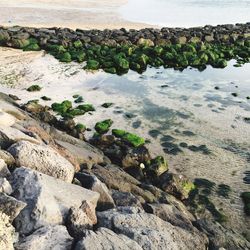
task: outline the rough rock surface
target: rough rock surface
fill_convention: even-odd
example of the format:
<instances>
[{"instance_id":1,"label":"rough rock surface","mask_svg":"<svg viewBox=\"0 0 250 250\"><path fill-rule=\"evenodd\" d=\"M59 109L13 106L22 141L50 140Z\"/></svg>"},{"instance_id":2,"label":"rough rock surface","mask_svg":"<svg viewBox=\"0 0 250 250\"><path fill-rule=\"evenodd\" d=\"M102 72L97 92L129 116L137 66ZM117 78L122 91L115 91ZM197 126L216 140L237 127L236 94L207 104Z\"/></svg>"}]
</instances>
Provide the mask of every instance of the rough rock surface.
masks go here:
<instances>
[{"instance_id":1,"label":"rough rock surface","mask_svg":"<svg viewBox=\"0 0 250 250\"><path fill-rule=\"evenodd\" d=\"M74 207L70 209L69 214L67 218L67 226L70 233L73 237L78 238L82 237L85 233L86 228L87 229L92 229L93 225L97 223L97 220L95 212L86 201L83 201L82 205L78 208Z\"/></svg>"},{"instance_id":2,"label":"rough rock surface","mask_svg":"<svg viewBox=\"0 0 250 250\"><path fill-rule=\"evenodd\" d=\"M4 160L7 165L13 165L15 164L15 160L12 155L8 152L3 150L0 150L0 159ZM1 166L1 162L0 164Z\"/></svg>"},{"instance_id":3,"label":"rough rock surface","mask_svg":"<svg viewBox=\"0 0 250 250\"><path fill-rule=\"evenodd\" d=\"M59 250L71 250L72 243L73 239L68 233L66 227L61 225L57 225L53 226L41 227L32 234L25 238L20 241L19 243L15 244L15 249L18 250L46 250L50 249Z\"/></svg>"},{"instance_id":4,"label":"rough rock surface","mask_svg":"<svg viewBox=\"0 0 250 250\"><path fill-rule=\"evenodd\" d=\"M142 248L134 241L124 235L120 234L117 234L110 230L106 228L100 228L95 232L87 230L86 235L82 240L77 243L75 250L142 250Z\"/></svg>"},{"instance_id":5,"label":"rough rock surface","mask_svg":"<svg viewBox=\"0 0 250 250\"><path fill-rule=\"evenodd\" d=\"M79 208L83 201L87 201L89 205L93 210L93 214L99 197L98 193L88 190L76 185L70 184L60 180L27 168L22 167L15 170L13 174L12 183L13 191L14 189L13 196L17 199L26 202L27 206L21 212L15 220L16 227L20 233L27 234L40 227L50 224L62 224L65 220L70 208L74 207Z\"/></svg>"},{"instance_id":6,"label":"rough rock surface","mask_svg":"<svg viewBox=\"0 0 250 250\"><path fill-rule=\"evenodd\" d=\"M96 176L88 174L89 173L77 173L76 176L77 179L81 182L82 186L86 188L99 193L100 195L97 206L97 210L101 211L104 210L105 210L116 207L115 206L114 201L108 190L107 186L99 180Z\"/></svg>"},{"instance_id":7,"label":"rough rock surface","mask_svg":"<svg viewBox=\"0 0 250 250\"><path fill-rule=\"evenodd\" d=\"M13 236L15 232L14 227L10 224L8 216L0 211L0 249L7 250L12 250L14 249L13 244L14 237Z\"/></svg>"},{"instance_id":8,"label":"rough rock surface","mask_svg":"<svg viewBox=\"0 0 250 250\"><path fill-rule=\"evenodd\" d=\"M26 141L21 141L11 146L8 150L13 156L16 160L17 166L24 166L36 170L40 172L68 182L72 182L74 174L74 166L68 161L64 158L58 153L52 149L46 146L42 145L36 145Z\"/></svg>"},{"instance_id":9,"label":"rough rock surface","mask_svg":"<svg viewBox=\"0 0 250 250\"><path fill-rule=\"evenodd\" d=\"M2 191L2 193L11 194L12 192L12 188L10 184L6 178L1 178L0 176L0 196Z\"/></svg>"},{"instance_id":10,"label":"rough rock surface","mask_svg":"<svg viewBox=\"0 0 250 250\"><path fill-rule=\"evenodd\" d=\"M8 127L13 125L16 121L15 117L13 117L13 116L9 114L4 112L0 109L0 126L4 126Z\"/></svg>"},{"instance_id":11,"label":"rough rock surface","mask_svg":"<svg viewBox=\"0 0 250 250\"><path fill-rule=\"evenodd\" d=\"M3 159L0 159L0 177L6 177L10 175L10 173L8 169L7 165Z\"/></svg>"},{"instance_id":12,"label":"rough rock surface","mask_svg":"<svg viewBox=\"0 0 250 250\"><path fill-rule=\"evenodd\" d=\"M112 197L114 200L116 206L130 206L141 207L141 205L140 201L137 197L132 194L128 192L123 192L115 190L112 190Z\"/></svg>"},{"instance_id":13,"label":"rough rock surface","mask_svg":"<svg viewBox=\"0 0 250 250\"><path fill-rule=\"evenodd\" d=\"M109 189L114 189L123 192L129 192L136 196L142 203L146 201L148 202L152 202L156 200L155 196L150 192L139 187L140 183L140 182L128 174L120 168L118 166L112 165L108 165L104 167L98 166L100 165L95 165L92 169L92 173L94 173L100 180L106 184Z\"/></svg>"},{"instance_id":14,"label":"rough rock surface","mask_svg":"<svg viewBox=\"0 0 250 250\"><path fill-rule=\"evenodd\" d=\"M40 143L36 139L30 136L15 128L11 127L0 126L0 144L1 148L6 149L14 143L15 143L22 140L25 141L29 141L35 143Z\"/></svg>"},{"instance_id":15,"label":"rough rock surface","mask_svg":"<svg viewBox=\"0 0 250 250\"><path fill-rule=\"evenodd\" d=\"M164 249L168 246L168 249L181 249L185 250L190 249L205 250L208 244L208 240L206 236L202 233L185 230L179 227L174 226L168 222L164 221L155 215L146 213L141 210L134 208L127 208L123 207L112 211L110 210L103 212L98 213L98 227L106 227L112 230L117 233L126 235L137 242L143 249L153 250Z\"/></svg>"},{"instance_id":16,"label":"rough rock surface","mask_svg":"<svg viewBox=\"0 0 250 250\"><path fill-rule=\"evenodd\" d=\"M4 213L9 216L9 220L12 222L19 214L22 209L26 206L26 203L25 203L3 193L0 193L0 211Z\"/></svg>"}]
</instances>

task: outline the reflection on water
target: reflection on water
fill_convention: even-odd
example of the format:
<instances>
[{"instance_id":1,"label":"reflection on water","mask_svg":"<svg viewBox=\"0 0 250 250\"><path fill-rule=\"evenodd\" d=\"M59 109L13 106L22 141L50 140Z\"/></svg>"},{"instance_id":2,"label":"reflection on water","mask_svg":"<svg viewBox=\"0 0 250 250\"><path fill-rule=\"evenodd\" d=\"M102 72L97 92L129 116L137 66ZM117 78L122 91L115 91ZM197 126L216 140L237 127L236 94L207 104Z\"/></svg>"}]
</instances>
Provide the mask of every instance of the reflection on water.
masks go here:
<instances>
[{"instance_id":1,"label":"reflection on water","mask_svg":"<svg viewBox=\"0 0 250 250\"><path fill-rule=\"evenodd\" d=\"M199 26L208 24L213 25L229 23L249 22L250 4L250 0L130 0L127 5L123 6L120 11L124 18L128 20L139 22L154 24L170 27L188 27Z\"/></svg>"},{"instance_id":2,"label":"reflection on water","mask_svg":"<svg viewBox=\"0 0 250 250\"><path fill-rule=\"evenodd\" d=\"M114 121L114 127L126 129L148 138L151 142L148 146L152 152L165 154L170 164L171 169L185 174L193 179L204 178L217 183L219 191L214 193L213 199L218 199L217 204L221 204L221 192L220 187L230 186L232 190L227 201L223 201L223 209L235 218L243 212L239 193L248 190L250 165L249 159L250 137L250 125L247 121L250 116L250 100L246 98L250 95L250 64L246 64L241 68L235 68L233 60L226 69L215 69L208 67L203 73L193 69L187 69L182 72L160 68L149 68L142 76L132 71L123 76L102 75L98 91L106 94L107 101L112 100L121 108L119 113L112 113L112 109L105 112L105 117L111 117ZM135 114L124 122L121 121L125 117L124 113ZM120 97L126 97L126 101L120 101ZM90 81L88 86L93 86L94 82ZM232 208L238 212L231 212Z\"/></svg>"}]
</instances>

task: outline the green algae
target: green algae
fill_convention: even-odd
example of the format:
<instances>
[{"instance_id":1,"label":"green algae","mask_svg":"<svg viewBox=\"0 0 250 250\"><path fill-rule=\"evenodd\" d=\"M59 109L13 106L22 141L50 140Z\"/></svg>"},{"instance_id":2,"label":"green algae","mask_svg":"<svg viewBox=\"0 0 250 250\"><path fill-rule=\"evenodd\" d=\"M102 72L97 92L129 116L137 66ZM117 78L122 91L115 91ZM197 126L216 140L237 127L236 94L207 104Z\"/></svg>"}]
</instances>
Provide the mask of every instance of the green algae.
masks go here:
<instances>
[{"instance_id":1,"label":"green algae","mask_svg":"<svg viewBox=\"0 0 250 250\"><path fill-rule=\"evenodd\" d=\"M110 119L105 120L100 122L97 122L95 126L95 130L96 130L98 134L104 134L108 132L113 123L114 122Z\"/></svg>"},{"instance_id":2,"label":"green algae","mask_svg":"<svg viewBox=\"0 0 250 250\"><path fill-rule=\"evenodd\" d=\"M31 92L36 92L41 90L42 88L38 85L32 85L26 89L28 90L26 91Z\"/></svg>"},{"instance_id":3,"label":"green algae","mask_svg":"<svg viewBox=\"0 0 250 250\"><path fill-rule=\"evenodd\" d=\"M112 134L116 137L121 139L127 142L133 146L133 147L137 147L141 146L145 144L145 139L137 135L127 132L123 130L115 129L113 129L112 132Z\"/></svg>"}]
</instances>

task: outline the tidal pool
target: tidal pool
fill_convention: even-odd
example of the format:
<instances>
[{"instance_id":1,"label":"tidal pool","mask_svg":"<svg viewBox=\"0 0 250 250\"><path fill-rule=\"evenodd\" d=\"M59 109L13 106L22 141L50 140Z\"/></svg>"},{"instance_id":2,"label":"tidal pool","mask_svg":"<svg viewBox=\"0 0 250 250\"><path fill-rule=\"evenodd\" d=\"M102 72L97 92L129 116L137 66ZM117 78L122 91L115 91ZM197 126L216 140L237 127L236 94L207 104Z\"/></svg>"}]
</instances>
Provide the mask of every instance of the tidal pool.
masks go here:
<instances>
[{"instance_id":1,"label":"tidal pool","mask_svg":"<svg viewBox=\"0 0 250 250\"><path fill-rule=\"evenodd\" d=\"M162 154L167 158L171 171L184 174L198 183L203 183L206 178L210 184L209 197L216 205L218 209L229 217L228 226L243 231L249 224L249 218L244 217L243 206L240 196L241 192L249 191L250 153L250 99L250 63L239 68L233 67L233 61L224 69L215 69L209 67L201 73L195 69L187 69L181 72L170 69L158 68L160 69L150 68L141 75L131 71L124 76L111 75L100 71L95 73L87 73L82 69L83 65L75 63L65 64L59 62L50 55L45 55L41 52L25 52L9 49L2 49L1 53L0 72L1 91L18 95L22 103L45 96L52 97L52 101L46 102L40 99L40 103L49 105L53 102L60 102L66 99L73 101L73 95L77 94L81 95L86 103L91 103L96 107L96 111L76 118L77 121L83 123L93 130L86 133L87 138L91 137L94 133L93 129L96 122L111 118L114 122L112 128L119 128L133 132L150 140L148 146L151 152L156 155ZM32 84L39 84L43 89L39 92L29 93L24 89ZM102 103L109 102L115 103L109 108L103 108Z\"/></svg>"}]
</instances>

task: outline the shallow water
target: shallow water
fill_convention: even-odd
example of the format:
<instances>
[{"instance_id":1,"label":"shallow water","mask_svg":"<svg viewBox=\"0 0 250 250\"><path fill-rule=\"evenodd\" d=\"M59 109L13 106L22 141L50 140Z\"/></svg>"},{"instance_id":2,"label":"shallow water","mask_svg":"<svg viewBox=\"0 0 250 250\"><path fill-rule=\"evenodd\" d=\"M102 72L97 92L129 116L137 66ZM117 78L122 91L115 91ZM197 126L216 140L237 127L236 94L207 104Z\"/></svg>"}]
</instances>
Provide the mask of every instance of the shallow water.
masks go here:
<instances>
[{"instance_id":1,"label":"shallow water","mask_svg":"<svg viewBox=\"0 0 250 250\"><path fill-rule=\"evenodd\" d=\"M82 69L83 65L75 63L65 64L59 62L51 56L47 55L43 56L42 52L23 52L6 48L1 50L0 75L1 91L18 95L23 103L33 99L37 99L45 95L52 98L52 102L41 101L42 104L49 105L53 102L60 102L66 99L73 100L72 95L77 94L82 95L86 103L91 103L96 107L96 111L77 118L77 121L82 122L92 129L97 121L111 118L114 122L112 128L124 129L144 137L152 141L148 145L152 154L157 155L162 154L167 158L171 171L186 174L190 179L204 178L215 183L212 193L211 198L221 210L230 216L230 226L242 230L247 224L244 215L240 193L249 190L250 149L250 102L247 98L250 94L250 64L246 64L240 68L233 67L233 61L224 69L214 69L209 67L203 72L193 69L187 69L182 72L171 69L151 68L141 75L131 71L123 76L110 75L103 72L87 73ZM24 89L32 83L43 87L40 92L29 93ZM229 185L232 190L226 198L218 194L222 185ZM114 102L113 106L107 109L100 106L105 102ZM87 137L93 136L93 130L86 134ZM8 85L12 85L15 89L10 89ZM231 94L236 92L237 96Z\"/></svg>"},{"instance_id":2,"label":"shallow water","mask_svg":"<svg viewBox=\"0 0 250 250\"><path fill-rule=\"evenodd\" d=\"M129 0L128 3L120 8L120 12L125 19L136 22L140 22L170 27L187 27L200 26L208 24L213 25L229 23L233 23L250 22L250 0Z\"/></svg>"}]
</instances>

